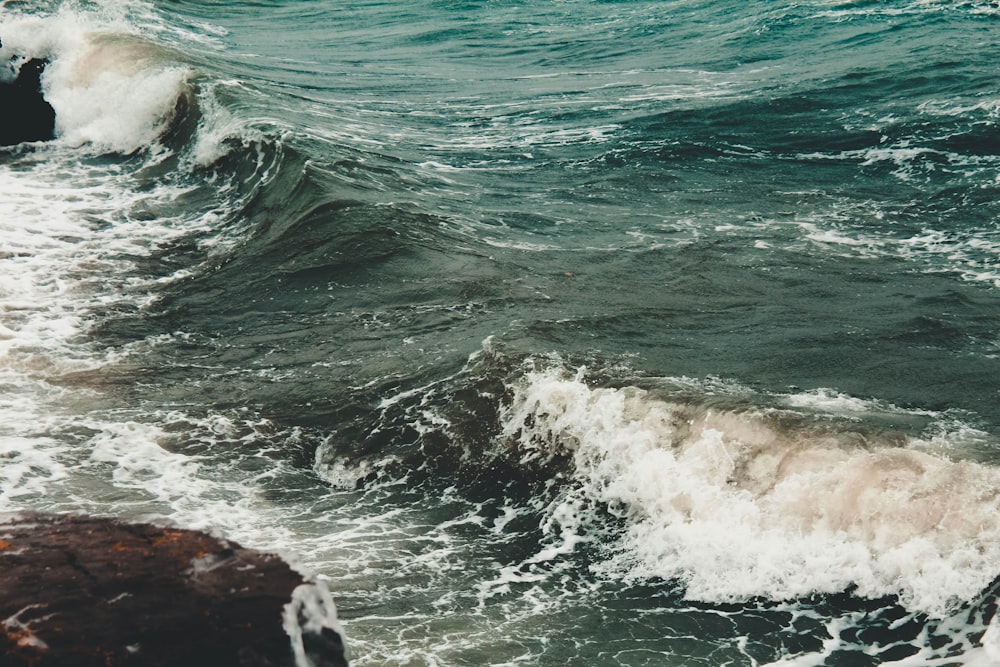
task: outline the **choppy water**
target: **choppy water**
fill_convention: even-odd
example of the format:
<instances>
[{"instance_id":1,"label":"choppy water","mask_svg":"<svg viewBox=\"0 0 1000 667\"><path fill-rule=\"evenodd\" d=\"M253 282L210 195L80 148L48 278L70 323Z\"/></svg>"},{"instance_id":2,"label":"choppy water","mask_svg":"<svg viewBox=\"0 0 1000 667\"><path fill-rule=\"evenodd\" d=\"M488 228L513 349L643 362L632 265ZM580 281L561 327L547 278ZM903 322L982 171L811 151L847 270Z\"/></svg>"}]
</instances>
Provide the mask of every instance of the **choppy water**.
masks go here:
<instances>
[{"instance_id":1,"label":"choppy water","mask_svg":"<svg viewBox=\"0 0 1000 667\"><path fill-rule=\"evenodd\" d=\"M783 2L485 0L480 2L275 0L256 2L7 2L0 9L3 62L15 54L50 58L42 84L58 115L57 141L0 152L0 509L73 511L207 528L247 546L279 551L331 581L356 665L1000 665L995 581L1000 572L1000 81L997 74L1000 8L981 1Z\"/></svg>"}]
</instances>

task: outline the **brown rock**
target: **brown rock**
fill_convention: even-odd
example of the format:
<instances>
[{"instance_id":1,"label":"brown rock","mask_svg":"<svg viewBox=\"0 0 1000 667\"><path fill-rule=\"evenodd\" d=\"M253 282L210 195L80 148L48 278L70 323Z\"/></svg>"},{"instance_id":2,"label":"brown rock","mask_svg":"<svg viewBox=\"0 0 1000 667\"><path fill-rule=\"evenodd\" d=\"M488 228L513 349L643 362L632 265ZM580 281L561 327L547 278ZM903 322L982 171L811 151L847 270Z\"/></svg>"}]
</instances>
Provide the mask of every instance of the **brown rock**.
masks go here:
<instances>
[{"instance_id":1,"label":"brown rock","mask_svg":"<svg viewBox=\"0 0 1000 667\"><path fill-rule=\"evenodd\" d=\"M0 516L0 667L28 665L91 666L112 667L122 665L169 666L347 666L345 651L331 599L322 584L308 582L279 557L247 549L201 532L73 515L23 514Z\"/></svg>"}]
</instances>

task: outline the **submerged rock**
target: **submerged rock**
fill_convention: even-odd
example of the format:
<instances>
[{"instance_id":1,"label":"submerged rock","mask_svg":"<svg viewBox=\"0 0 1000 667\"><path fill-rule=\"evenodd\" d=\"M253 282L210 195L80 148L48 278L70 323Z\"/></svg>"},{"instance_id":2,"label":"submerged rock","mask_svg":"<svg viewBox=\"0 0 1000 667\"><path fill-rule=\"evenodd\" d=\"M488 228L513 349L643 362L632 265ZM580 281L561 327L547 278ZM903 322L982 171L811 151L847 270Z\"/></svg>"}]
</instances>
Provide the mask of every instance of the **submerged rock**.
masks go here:
<instances>
[{"instance_id":1,"label":"submerged rock","mask_svg":"<svg viewBox=\"0 0 1000 667\"><path fill-rule=\"evenodd\" d=\"M16 79L12 82L0 82L0 145L7 146L30 141L46 141L54 138L55 122L55 113L53 107L44 99L41 88L41 75L48 61L33 58L21 64Z\"/></svg>"},{"instance_id":2,"label":"submerged rock","mask_svg":"<svg viewBox=\"0 0 1000 667\"><path fill-rule=\"evenodd\" d=\"M0 666L45 665L242 666L266 667L283 665L347 666L347 661L332 602L323 584L308 582L277 556L254 551L201 532L73 515L15 514L0 517Z\"/></svg>"}]
</instances>

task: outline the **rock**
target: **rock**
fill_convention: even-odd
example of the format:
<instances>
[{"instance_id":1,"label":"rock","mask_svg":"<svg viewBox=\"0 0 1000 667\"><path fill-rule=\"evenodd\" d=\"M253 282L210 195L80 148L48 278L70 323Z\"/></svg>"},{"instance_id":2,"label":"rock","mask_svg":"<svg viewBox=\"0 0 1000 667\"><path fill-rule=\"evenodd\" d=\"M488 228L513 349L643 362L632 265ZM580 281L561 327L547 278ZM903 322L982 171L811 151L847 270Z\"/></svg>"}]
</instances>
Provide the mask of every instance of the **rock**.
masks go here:
<instances>
[{"instance_id":1,"label":"rock","mask_svg":"<svg viewBox=\"0 0 1000 667\"><path fill-rule=\"evenodd\" d=\"M7 146L30 141L46 141L54 138L55 122L55 113L53 107L44 99L41 88L41 75L48 61L33 58L21 64L16 79L12 82L0 83L0 146Z\"/></svg>"},{"instance_id":2,"label":"rock","mask_svg":"<svg viewBox=\"0 0 1000 667\"><path fill-rule=\"evenodd\" d=\"M308 665L331 667L348 665L331 598L322 583L308 582L277 556L254 551L201 532L81 516L20 513L0 517L0 666L73 666L243 666L254 667Z\"/></svg>"}]
</instances>

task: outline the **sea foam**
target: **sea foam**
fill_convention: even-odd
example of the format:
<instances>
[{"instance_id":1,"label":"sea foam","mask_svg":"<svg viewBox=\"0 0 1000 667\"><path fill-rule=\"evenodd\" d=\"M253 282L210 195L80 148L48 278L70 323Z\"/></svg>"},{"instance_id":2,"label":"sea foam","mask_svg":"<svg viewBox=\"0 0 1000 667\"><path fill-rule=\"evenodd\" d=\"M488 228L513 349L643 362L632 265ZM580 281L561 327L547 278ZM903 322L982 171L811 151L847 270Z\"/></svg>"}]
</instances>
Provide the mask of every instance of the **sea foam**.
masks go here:
<instances>
[{"instance_id":1,"label":"sea foam","mask_svg":"<svg viewBox=\"0 0 1000 667\"><path fill-rule=\"evenodd\" d=\"M637 387L593 388L582 379L551 370L530 373L514 386L514 400L504 415L503 438L527 463L567 453L573 459L575 479L587 500L605 506L625 519L626 527L611 556L595 568L610 576L636 580L663 578L681 581L690 599L720 603L761 597L777 600L849 590L868 598L897 595L906 608L942 616L978 593L995 577L1000 548L1000 470L968 461L950 460L922 451L919 438L864 429L853 421L804 419L790 408L749 410L674 402Z\"/></svg>"}]
</instances>

